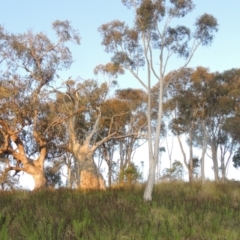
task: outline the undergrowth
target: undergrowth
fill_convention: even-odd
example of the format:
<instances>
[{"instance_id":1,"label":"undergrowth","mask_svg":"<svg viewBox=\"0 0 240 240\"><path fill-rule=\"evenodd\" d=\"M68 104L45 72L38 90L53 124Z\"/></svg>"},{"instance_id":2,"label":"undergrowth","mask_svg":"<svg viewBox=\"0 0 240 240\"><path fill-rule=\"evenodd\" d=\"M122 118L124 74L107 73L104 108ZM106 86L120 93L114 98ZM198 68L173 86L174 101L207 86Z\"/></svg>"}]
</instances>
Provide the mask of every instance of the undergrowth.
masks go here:
<instances>
[{"instance_id":1,"label":"undergrowth","mask_svg":"<svg viewBox=\"0 0 240 240\"><path fill-rule=\"evenodd\" d=\"M60 189L54 191L47 189L35 192L20 191L6 192L0 192L0 240L6 240L36 240L76 240L81 239L98 240L125 240L129 239L144 240L179 240L186 239L199 240L203 239L215 240L219 239L235 240L240 239L240 185L236 183L218 184L209 182L202 186L200 182L192 184L175 182L176 183L162 183L155 186L152 202L142 202L144 186L135 186L117 189L110 189L106 191L100 191L82 192L78 190Z\"/></svg>"}]
</instances>

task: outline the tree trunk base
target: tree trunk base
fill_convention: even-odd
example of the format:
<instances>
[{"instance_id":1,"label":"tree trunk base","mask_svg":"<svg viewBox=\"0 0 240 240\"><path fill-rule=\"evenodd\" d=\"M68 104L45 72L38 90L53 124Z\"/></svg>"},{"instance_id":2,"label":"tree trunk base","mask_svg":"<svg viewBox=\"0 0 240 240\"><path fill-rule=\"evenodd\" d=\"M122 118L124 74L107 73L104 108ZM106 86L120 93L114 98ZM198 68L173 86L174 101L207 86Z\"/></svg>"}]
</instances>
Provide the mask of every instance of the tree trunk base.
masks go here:
<instances>
[{"instance_id":1,"label":"tree trunk base","mask_svg":"<svg viewBox=\"0 0 240 240\"><path fill-rule=\"evenodd\" d=\"M41 173L39 174L35 174L33 175L32 173L32 176L34 180L35 183L33 191L34 189L34 191L40 189L41 189L45 187L46 187L46 179L43 173L41 175Z\"/></svg>"},{"instance_id":2,"label":"tree trunk base","mask_svg":"<svg viewBox=\"0 0 240 240\"><path fill-rule=\"evenodd\" d=\"M81 177L80 186L81 190L106 190L105 184L104 181L101 176L97 176L91 172L84 170L82 171L81 172Z\"/></svg>"}]
</instances>

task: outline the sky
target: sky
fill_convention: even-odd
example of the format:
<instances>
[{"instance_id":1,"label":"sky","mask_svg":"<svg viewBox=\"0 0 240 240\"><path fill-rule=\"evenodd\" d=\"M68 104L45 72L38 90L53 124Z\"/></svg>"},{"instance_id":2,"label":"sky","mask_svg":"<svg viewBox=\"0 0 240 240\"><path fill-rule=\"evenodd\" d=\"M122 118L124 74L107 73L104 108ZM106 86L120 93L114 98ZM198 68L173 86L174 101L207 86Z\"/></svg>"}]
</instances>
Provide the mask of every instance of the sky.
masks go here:
<instances>
[{"instance_id":1,"label":"sky","mask_svg":"<svg viewBox=\"0 0 240 240\"><path fill-rule=\"evenodd\" d=\"M74 28L79 30L81 37L81 46L71 45L70 48L72 50L75 61L70 70L61 74L62 78L75 77L79 76L84 79L91 78L96 78L93 73L93 69L99 64L104 64L110 61L111 56L104 52L104 48L101 44L101 37L98 29L101 25L114 20L120 20L132 25L133 21L133 16L132 11L123 6L120 0L94 0L90 1L74 0L67 1L61 0L56 1L42 0L10 0L6 1L0 0L2 10L0 17L0 22L9 32L20 33L31 29L36 33L41 31L50 36L53 34L51 27L52 22L56 20L69 20ZM189 66L193 67L200 66L207 67L212 71L221 71L233 68L238 68L240 65L239 61L240 47L240 17L239 12L240 6L240 2L236 0L221 1L217 0L194 0L196 7L187 17L183 19L183 24L192 27L196 18L205 13L209 13L217 18L219 25L219 30L211 46L199 48ZM121 87L140 87L136 80L125 76L119 80ZM168 69L169 71L180 67L181 61L176 58L170 62Z\"/></svg>"},{"instance_id":2,"label":"sky","mask_svg":"<svg viewBox=\"0 0 240 240\"><path fill-rule=\"evenodd\" d=\"M97 78L93 73L93 69L100 64L105 64L110 61L111 56L104 52L104 48L101 44L101 37L98 29L101 25L114 20L119 20L127 23L131 26L133 22L133 16L132 11L123 6L120 0L94 0L90 1L76 0L60 0L56 1L42 0L0 0L1 7L0 22L8 32L17 33L22 33L28 30L33 30L35 33L42 32L46 33L50 38L54 35L50 25L56 20L69 20L74 28L79 31L81 38L81 46L69 45L75 61L70 69L61 73L60 77L64 79L81 77L82 79ZM196 7L187 17L182 20L182 23L191 28L193 26L195 19L204 13L209 13L218 19L219 29L211 46L199 48L188 66L193 67L201 66L208 67L212 72L219 71L219 72L233 68L240 68L240 63L239 59L240 53L240 14L239 16L240 2L236 0L220 1L218 0L194 0ZM141 88L140 84L127 73L119 79L119 87L124 88L132 87L135 88ZM181 60L175 58L169 62L168 71L179 68L183 64Z\"/></svg>"}]
</instances>

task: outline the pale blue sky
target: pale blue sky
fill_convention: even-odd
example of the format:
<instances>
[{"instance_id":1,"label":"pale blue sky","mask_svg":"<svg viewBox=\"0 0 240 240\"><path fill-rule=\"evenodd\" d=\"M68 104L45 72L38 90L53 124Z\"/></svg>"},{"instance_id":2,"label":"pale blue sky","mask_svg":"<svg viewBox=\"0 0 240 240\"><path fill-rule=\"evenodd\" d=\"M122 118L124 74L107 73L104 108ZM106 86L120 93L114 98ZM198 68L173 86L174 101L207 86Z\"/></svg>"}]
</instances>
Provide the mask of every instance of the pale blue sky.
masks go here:
<instances>
[{"instance_id":1,"label":"pale blue sky","mask_svg":"<svg viewBox=\"0 0 240 240\"><path fill-rule=\"evenodd\" d=\"M76 0L60 0L56 1L42 0L0 0L2 9L0 17L0 22L9 32L20 33L32 28L35 32L42 31L48 34L52 34L51 27L51 23L55 20L69 20L74 28L78 29L82 38L81 45L71 47L75 61L70 70L60 75L64 78L80 76L85 79L94 77L93 70L96 65L110 61L110 55L106 54L101 44L101 38L97 29L100 25L116 19L132 24L132 12L122 5L121 0L94 0L90 1ZM197 0L193 2L197 5L195 9L183 22L190 27L193 26L195 18L206 12L212 14L218 19L219 25L219 30L211 47L199 48L190 65L191 67L195 67L199 65L210 68L211 71L222 71L227 69L240 67L239 57L240 55L240 17L239 12L240 6L240 2L236 0L221 1L217 0ZM129 79L129 75L120 79L120 86L125 87L138 87L140 86L135 79ZM168 70L176 69L181 66L179 60L172 59L169 66Z\"/></svg>"}]
</instances>

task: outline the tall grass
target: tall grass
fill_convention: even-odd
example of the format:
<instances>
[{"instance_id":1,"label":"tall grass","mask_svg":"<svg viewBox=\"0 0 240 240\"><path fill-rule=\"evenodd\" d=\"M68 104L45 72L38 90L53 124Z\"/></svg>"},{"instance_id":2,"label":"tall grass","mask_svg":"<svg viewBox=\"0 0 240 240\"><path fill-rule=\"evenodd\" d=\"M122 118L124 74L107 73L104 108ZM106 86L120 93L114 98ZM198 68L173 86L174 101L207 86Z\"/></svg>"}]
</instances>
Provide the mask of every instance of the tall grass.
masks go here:
<instances>
[{"instance_id":1,"label":"tall grass","mask_svg":"<svg viewBox=\"0 0 240 240\"><path fill-rule=\"evenodd\" d=\"M99 191L83 192L75 190L61 189L55 191L51 190L43 190L35 192L15 191L17 192L0 192L0 240L21 239L52 240L65 239L115 240L122 239L151 240L206 239L219 239L236 240L240 239L240 185L236 183L220 184L209 182L202 186L200 182L192 184L175 182L176 183L163 183L155 186L152 202L147 203L142 200L144 186L135 186L124 188L114 189L110 189L104 192Z\"/></svg>"}]
</instances>

